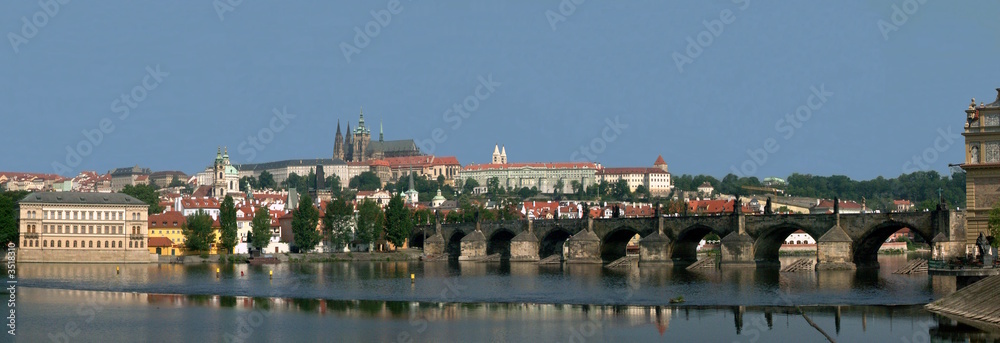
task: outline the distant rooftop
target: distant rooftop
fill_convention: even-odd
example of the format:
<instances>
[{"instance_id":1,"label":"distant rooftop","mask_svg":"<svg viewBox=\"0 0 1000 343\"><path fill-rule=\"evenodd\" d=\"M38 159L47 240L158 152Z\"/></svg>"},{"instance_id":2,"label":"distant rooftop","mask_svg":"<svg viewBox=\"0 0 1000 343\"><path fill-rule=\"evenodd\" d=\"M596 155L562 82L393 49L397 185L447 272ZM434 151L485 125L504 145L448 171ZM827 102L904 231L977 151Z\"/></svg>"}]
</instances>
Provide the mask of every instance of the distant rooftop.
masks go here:
<instances>
[{"instance_id":1,"label":"distant rooftop","mask_svg":"<svg viewBox=\"0 0 1000 343\"><path fill-rule=\"evenodd\" d=\"M135 205L148 206L140 200L124 193L102 193L80 192L36 192L28 195L18 203L46 203L69 204L96 204L119 205Z\"/></svg>"}]
</instances>

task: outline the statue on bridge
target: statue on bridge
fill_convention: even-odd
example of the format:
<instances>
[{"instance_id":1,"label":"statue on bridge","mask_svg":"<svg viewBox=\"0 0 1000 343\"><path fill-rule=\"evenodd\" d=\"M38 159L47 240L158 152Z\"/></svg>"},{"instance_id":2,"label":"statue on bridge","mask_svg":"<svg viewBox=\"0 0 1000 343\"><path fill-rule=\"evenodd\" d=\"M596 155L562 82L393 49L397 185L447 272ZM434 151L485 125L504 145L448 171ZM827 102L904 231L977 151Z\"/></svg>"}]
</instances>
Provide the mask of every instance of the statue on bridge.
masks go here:
<instances>
[{"instance_id":1,"label":"statue on bridge","mask_svg":"<svg viewBox=\"0 0 1000 343\"><path fill-rule=\"evenodd\" d=\"M978 249L979 255L978 259L985 265L993 265L994 256L992 256L992 250L989 242L985 235L981 231L976 241L976 245Z\"/></svg>"},{"instance_id":2,"label":"statue on bridge","mask_svg":"<svg viewBox=\"0 0 1000 343\"><path fill-rule=\"evenodd\" d=\"M765 205L764 212L765 215L769 215L773 214L772 206L771 197L768 197Z\"/></svg>"},{"instance_id":3,"label":"statue on bridge","mask_svg":"<svg viewBox=\"0 0 1000 343\"><path fill-rule=\"evenodd\" d=\"M834 202L833 209L833 213L835 214L839 214L839 197L834 197L833 202Z\"/></svg>"}]
</instances>

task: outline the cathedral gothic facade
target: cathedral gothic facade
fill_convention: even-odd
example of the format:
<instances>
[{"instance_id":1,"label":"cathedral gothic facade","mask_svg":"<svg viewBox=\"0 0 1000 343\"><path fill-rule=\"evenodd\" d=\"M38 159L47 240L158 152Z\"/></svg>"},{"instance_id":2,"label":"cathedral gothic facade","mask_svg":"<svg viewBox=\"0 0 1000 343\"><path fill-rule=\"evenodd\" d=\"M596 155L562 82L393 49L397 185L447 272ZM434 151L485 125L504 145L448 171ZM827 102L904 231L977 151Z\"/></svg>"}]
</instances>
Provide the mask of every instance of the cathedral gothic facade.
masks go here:
<instances>
[{"instance_id":1,"label":"cathedral gothic facade","mask_svg":"<svg viewBox=\"0 0 1000 343\"><path fill-rule=\"evenodd\" d=\"M371 131L365 124L363 109L359 116L358 126L353 130L348 122L346 134L342 133L339 120L335 136L333 158L349 162L364 162L392 157L420 156L421 152L412 139L406 140L385 141L381 124L380 124L378 140L373 142L371 138Z\"/></svg>"}]
</instances>

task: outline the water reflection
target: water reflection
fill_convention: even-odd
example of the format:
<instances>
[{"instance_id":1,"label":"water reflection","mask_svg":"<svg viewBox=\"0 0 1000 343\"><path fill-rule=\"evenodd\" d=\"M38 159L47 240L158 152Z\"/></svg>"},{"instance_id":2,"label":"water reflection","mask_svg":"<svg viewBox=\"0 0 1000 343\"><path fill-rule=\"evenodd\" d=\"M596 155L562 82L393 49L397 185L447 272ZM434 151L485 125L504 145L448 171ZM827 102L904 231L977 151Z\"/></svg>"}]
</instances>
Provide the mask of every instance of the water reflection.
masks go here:
<instances>
[{"instance_id":1,"label":"water reflection","mask_svg":"<svg viewBox=\"0 0 1000 343\"><path fill-rule=\"evenodd\" d=\"M242 321L256 313L266 320L257 328L262 335L251 337L250 341L263 341L279 332L284 341L309 340L341 323L384 326L393 334L379 339L371 332L337 333L355 335L354 341L395 340L393 331L422 335L418 341L454 340L459 337L469 340L486 340L484 336L501 335L501 341L564 341L578 335L606 340L617 338L647 339L658 338L706 341L773 341L781 337L795 337L795 341L824 341L823 335L806 322L796 307L770 306L620 306L517 303L452 303L314 299L310 298L269 298L236 296L153 294L24 288L20 294L23 308L20 319L22 333L29 342L46 337L49 323L58 327L67 321L92 319L82 328L81 337L118 337L123 324L155 328L157 340L172 340L189 336L192 330L204 329L219 332L235 332ZM926 341L926 337L944 341L967 341L1000 340L1000 334L983 330L930 314L918 306L810 306L801 308L820 328L839 341L874 341L881 340ZM98 304L97 316L77 317L77 304ZM451 336L457 331L468 330L468 336ZM421 331L413 323L419 323L430 329ZM302 323L293 329L285 325L291 322Z\"/></svg>"},{"instance_id":2,"label":"water reflection","mask_svg":"<svg viewBox=\"0 0 1000 343\"><path fill-rule=\"evenodd\" d=\"M18 264L17 275L22 286L44 288L134 292L160 294L208 294L228 296L271 297L441 302L512 302L627 305L667 305L671 298L683 296L689 305L747 305L924 304L955 289L954 282L921 275L898 275L891 272L906 264L906 256L882 256L882 269L785 273L772 269L755 269L689 270L656 266L612 269L590 264L539 265L532 263L486 263L447 261L423 263L415 262L338 262L254 266L243 264L162 264L142 265L76 264ZM797 258L783 258L784 264ZM114 268L121 267L120 275Z\"/></svg>"}]
</instances>

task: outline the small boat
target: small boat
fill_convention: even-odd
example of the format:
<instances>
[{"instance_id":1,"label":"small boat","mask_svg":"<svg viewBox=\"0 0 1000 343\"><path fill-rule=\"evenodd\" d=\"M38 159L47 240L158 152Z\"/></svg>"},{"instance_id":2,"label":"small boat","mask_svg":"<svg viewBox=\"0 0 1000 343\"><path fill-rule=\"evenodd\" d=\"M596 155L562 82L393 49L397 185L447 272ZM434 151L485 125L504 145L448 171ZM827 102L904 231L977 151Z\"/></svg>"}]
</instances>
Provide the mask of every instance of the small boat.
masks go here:
<instances>
[{"instance_id":1,"label":"small boat","mask_svg":"<svg viewBox=\"0 0 1000 343\"><path fill-rule=\"evenodd\" d=\"M678 296L678 297L670 299L669 302L671 304L675 304L684 303L685 301L683 297L684 296Z\"/></svg>"},{"instance_id":2,"label":"small boat","mask_svg":"<svg viewBox=\"0 0 1000 343\"><path fill-rule=\"evenodd\" d=\"M251 265L274 264L278 264L281 262L277 258L272 255L262 255L258 256L252 256L247 259L247 263Z\"/></svg>"}]
</instances>

